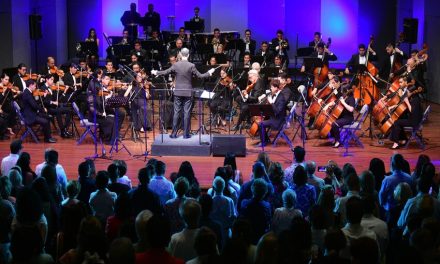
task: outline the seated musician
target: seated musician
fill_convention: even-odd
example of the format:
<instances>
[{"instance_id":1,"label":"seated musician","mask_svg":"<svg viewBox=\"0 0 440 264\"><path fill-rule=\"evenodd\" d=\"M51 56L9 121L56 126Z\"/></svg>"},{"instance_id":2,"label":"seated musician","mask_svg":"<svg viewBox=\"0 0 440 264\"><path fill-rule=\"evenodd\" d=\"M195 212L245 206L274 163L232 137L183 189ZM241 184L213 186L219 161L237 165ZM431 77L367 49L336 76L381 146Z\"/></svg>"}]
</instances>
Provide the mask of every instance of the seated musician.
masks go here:
<instances>
[{"instance_id":1,"label":"seated musician","mask_svg":"<svg viewBox=\"0 0 440 264\"><path fill-rule=\"evenodd\" d=\"M358 53L353 55L352 56L346 65L345 72L346 74L350 74L350 71L354 68L355 68L359 65L366 65L367 61L366 60L366 51L367 53L366 46L363 44L359 44L358 49ZM377 56L375 51L370 47L369 48L369 54L368 61L375 61L377 60Z\"/></svg>"},{"instance_id":2,"label":"seated musician","mask_svg":"<svg viewBox=\"0 0 440 264\"><path fill-rule=\"evenodd\" d=\"M322 60L322 64L325 65L328 69L329 65L329 61L335 61L337 60L337 56L327 48L323 42L321 42L317 45L317 49L309 56L313 58L318 58ZM304 64L301 68L301 72L305 72L306 70L305 66ZM315 69L311 69L312 71Z\"/></svg>"},{"instance_id":3,"label":"seated musician","mask_svg":"<svg viewBox=\"0 0 440 264\"><path fill-rule=\"evenodd\" d=\"M14 133L12 129L16 124L16 119L17 115L12 105L13 100L18 99L21 93L18 87L14 87L12 83L10 83L10 77L6 73L2 73L0 80L0 87L3 91L0 94L0 115L6 122L4 128L8 130L9 134L13 135Z\"/></svg>"},{"instance_id":4,"label":"seated musician","mask_svg":"<svg viewBox=\"0 0 440 264\"><path fill-rule=\"evenodd\" d=\"M274 58L273 64L272 62L269 67L274 68L275 68L279 69L279 73L287 72L285 71L287 70L286 65L288 64L284 63L283 62L282 57L278 55L277 54Z\"/></svg>"},{"instance_id":5,"label":"seated musician","mask_svg":"<svg viewBox=\"0 0 440 264\"><path fill-rule=\"evenodd\" d=\"M146 101L151 98L149 91L149 85L143 77L142 73L137 73L136 78L128 88L123 96L129 98L129 105L131 114L131 118L134 125L134 129L137 131L143 131L151 129L151 123L150 116L147 111L149 101Z\"/></svg>"},{"instance_id":6,"label":"seated musician","mask_svg":"<svg viewBox=\"0 0 440 264\"><path fill-rule=\"evenodd\" d=\"M185 42L189 41L189 34L188 36L185 32L185 28L184 27L180 27L179 30L178 35L176 39L176 42L178 38L179 39L183 41L181 42Z\"/></svg>"},{"instance_id":7,"label":"seated musician","mask_svg":"<svg viewBox=\"0 0 440 264\"><path fill-rule=\"evenodd\" d=\"M267 41L263 41L260 47L260 50L254 55L258 56L262 56L263 57L263 61L261 67L264 67L272 62L273 58L273 52L269 49L269 45Z\"/></svg>"},{"instance_id":8,"label":"seated musician","mask_svg":"<svg viewBox=\"0 0 440 264\"><path fill-rule=\"evenodd\" d=\"M89 113L88 120L91 122L96 122L99 126L100 137L104 140L105 143L112 143L114 139L113 137L115 134L113 130L114 122L114 115L108 112L108 110L105 106L105 102L111 95L107 88L111 79L108 76L102 75L100 82L98 78L94 79L89 82L88 91L88 99Z\"/></svg>"},{"instance_id":9,"label":"seated musician","mask_svg":"<svg viewBox=\"0 0 440 264\"><path fill-rule=\"evenodd\" d=\"M24 118L27 125L31 125L38 124L42 126L42 130L44 134L44 141L48 143L55 143L58 141L52 137L51 132L50 122L47 113L47 109L43 108L42 106L38 105L32 93L36 90L36 82L31 79L26 82L26 87L22 94L22 103L23 107L22 112Z\"/></svg>"},{"instance_id":10,"label":"seated musician","mask_svg":"<svg viewBox=\"0 0 440 264\"><path fill-rule=\"evenodd\" d=\"M133 55L136 55L137 59L142 62L147 58L147 52L146 50L142 48L141 43L139 40L136 40L134 44L134 49L130 52L132 60L133 62Z\"/></svg>"},{"instance_id":11,"label":"seated musician","mask_svg":"<svg viewBox=\"0 0 440 264\"><path fill-rule=\"evenodd\" d=\"M247 125L250 125L249 104L254 104L259 103L258 99L264 92L264 81L260 77L257 71L251 69L248 73L248 79L250 83L246 88L241 91L238 95L234 96L235 100L240 107L240 111L239 118L236 124L231 130L237 130L240 128L243 121L247 121Z\"/></svg>"},{"instance_id":12,"label":"seated musician","mask_svg":"<svg viewBox=\"0 0 440 264\"><path fill-rule=\"evenodd\" d=\"M240 64L238 68L251 68L251 55L249 53L245 53L243 57L243 62L241 63Z\"/></svg>"},{"instance_id":13,"label":"seated musician","mask_svg":"<svg viewBox=\"0 0 440 264\"><path fill-rule=\"evenodd\" d=\"M26 83L25 79L27 71L27 67L24 63L20 63L17 67L17 74L14 76L12 81L14 86L18 87L21 92L23 92L26 87Z\"/></svg>"},{"instance_id":14,"label":"seated musician","mask_svg":"<svg viewBox=\"0 0 440 264\"><path fill-rule=\"evenodd\" d=\"M332 123L330 132L331 136L335 139L333 147L337 149L340 145L340 128L353 122L354 118L353 114L354 110L355 102L353 95L351 91L348 91L346 97L347 98L342 97L340 92L337 96L341 96L339 99L339 103L342 104L343 108L344 108L342 112L336 121ZM338 76L334 76L331 82L332 86L336 89L341 89L341 84ZM324 110L326 110L330 107L334 107L336 103L333 101L324 106Z\"/></svg>"},{"instance_id":15,"label":"seated musician","mask_svg":"<svg viewBox=\"0 0 440 264\"><path fill-rule=\"evenodd\" d=\"M286 114L286 106L287 104L284 96L282 95L280 87L280 81L277 79L273 79L270 84L270 89L271 91L267 98L267 102L272 105L273 110L275 115L270 117L268 120L261 121L259 125L261 133L260 132L261 145L265 145L271 141L267 132L269 128L270 129L277 131L281 128L285 120Z\"/></svg>"},{"instance_id":16,"label":"seated musician","mask_svg":"<svg viewBox=\"0 0 440 264\"><path fill-rule=\"evenodd\" d=\"M131 41L130 40L129 35L129 31L127 30L123 30L122 37L121 41L116 45L129 45Z\"/></svg>"},{"instance_id":17,"label":"seated musician","mask_svg":"<svg viewBox=\"0 0 440 264\"><path fill-rule=\"evenodd\" d=\"M216 28L213 31L213 36L210 43L212 46L213 53L218 53L218 48L221 43L222 45L222 42L220 38L220 29Z\"/></svg>"},{"instance_id":18,"label":"seated musician","mask_svg":"<svg viewBox=\"0 0 440 264\"><path fill-rule=\"evenodd\" d=\"M211 110L212 116L218 115L220 117L221 123L225 127L226 123L225 119L228 112L230 112L232 103L232 92L234 88L231 77L226 73L227 68L222 68L220 72L220 80L218 80L218 85L213 92L215 93L211 101L209 106Z\"/></svg>"},{"instance_id":19,"label":"seated musician","mask_svg":"<svg viewBox=\"0 0 440 264\"><path fill-rule=\"evenodd\" d=\"M64 91L60 90L52 90L60 87L54 84L54 74L46 75L46 81L40 88L44 93L43 97L41 101L43 104L43 108L47 109L47 113L55 117L57 121L60 132L60 136L63 138L68 138L72 136L72 134L68 132L69 125L71 124L71 109L62 105L68 99L67 93L69 89L65 88ZM65 120L63 122L63 115Z\"/></svg>"},{"instance_id":20,"label":"seated musician","mask_svg":"<svg viewBox=\"0 0 440 264\"><path fill-rule=\"evenodd\" d=\"M180 56L179 54L181 50L183 47L183 40L179 38L177 38L175 42L175 46L176 45L174 49L172 49L169 51L169 55L172 55L176 57Z\"/></svg>"},{"instance_id":21,"label":"seated musician","mask_svg":"<svg viewBox=\"0 0 440 264\"><path fill-rule=\"evenodd\" d=\"M317 102L321 104L323 101L323 99L315 97L318 95L320 91L328 86L333 89L333 85L332 81L335 75L334 76L333 72L329 71L327 75L327 77L328 81L320 84L316 87L314 87L311 93L314 99L319 101ZM307 125L310 130L314 129L314 127L313 125L315 121L315 117L314 116L310 116L308 125Z\"/></svg>"},{"instance_id":22,"label":"seated musician","mask_svg":"<svg viewBox=\"0 0 440 264\"><path fill-rule=\"evenodd\" d=\"M57 67L55 64L55 60L54 58L49 56L48 58L47 56L47 61L44 70L40 73L44 76L48 75L49 74L53 74L54 76L54 81L55 83L59 81L59 76L60 78L63 74L63 71L57 68Z\"/></svg>"},{"instance_id":23,"label":"seated musician","mask_svg":"<svg viewBox=\"0 0 440 264\"><path fill-rule=\"evenodd\" d=\"M407 140L406 135L404 131L404 127L414 127L418 125L422 119L423 113L421 102L420 94L415 94L408 98L407 93L411 92L415 90L417 86L409 85L408 78L406 77L399 77L399 85L401 89L398 90L401 97L405 94L403 103L406 104L408 110L407 112L407 116L403 116L394 122L391 132L390 137L390 141L394 142L391 149L397 149L401 145L405 145ZM398 106L395 104L390 110Z\"/></svg>"},{"instance_id":24,"label":"seated musician","mask_svg":"<svg viewBox=\"0 0 440 264\"><path fill-rule=\"evenodd\" d=\"M80 60L79 65L79 71L75 74L75 78L78 76L79 81L77 82L78 86L78 87L73 99L75 101L79 108L80 112L84 117L88 108L87 105L87 89L91 76L92 71L88 66L85 60ZM63 79L64 83L69 83L68 79L71 79L65 77L69 75L67 73ZM73 81L74 77L70 80Z\"/></svg>"},{"instance_id":25,"label":"seated musician","mask_svg":"<svg viewBox=\"0 0 440 264\"><path fill-rule=\"evenodd\" d=\"M288 52L290 48L288 40L284 37L284 34L282 30L278 30L276 33L276 38L272 39L272 48L275 54L277 54L281 58L283 63L285 64L287 69L289 62Z\"/></svg>"}]
</instances>

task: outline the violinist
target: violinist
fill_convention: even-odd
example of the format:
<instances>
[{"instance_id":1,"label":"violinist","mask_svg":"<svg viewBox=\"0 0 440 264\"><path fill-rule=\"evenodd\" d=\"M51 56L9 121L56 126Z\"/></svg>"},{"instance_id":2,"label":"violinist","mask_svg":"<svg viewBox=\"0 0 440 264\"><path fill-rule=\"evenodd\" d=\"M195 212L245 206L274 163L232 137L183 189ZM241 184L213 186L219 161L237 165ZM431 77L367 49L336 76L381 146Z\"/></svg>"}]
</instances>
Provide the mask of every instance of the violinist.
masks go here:
<instances>
[{"instance_id":1,"label":"violinist","mask_svg":"<svg viewBox=\"0 0 440 264\"><path fill-rule=\"evenodd\" d=\"M310 57L315 58L322 60L322 64L325 65L328 69L329 65L329 61L335 61L337 60L337 56L327 48L323 42L319 42L315 51L310 55ZM301 68L301 72L305 72L306 70L305 66L304 64Z\"/></svg>"},{"instance_id":2,"label":"violinist","mask_svg":"<svg viewBox=\"0 0 440 264\"><path fill-rule=\"evenodd\" d=\"M146 80L141 73L136 73L136 80L132 82L132 85L129 85L127 90L125 91L124 96L129 98L130 108L131 114L131 118L134 125L134 129L137 131L143 131L151 129L150 118L147 118L147 123L145 123L144 116L150 116L150 113L147 112L148 104L147 100L151 98L149 91L149 84Z\"/></svg>"},{"instance_id":3,"label":"violinist","mask_svg":"<svg viewBox=\"0 0 440 264\"><path fill-rule=\"evenodd\" d=\"M404 60L406 56L397 46L396 48L394 43L388 43L386 47L386 52L387 56L386 57L382 62L382 64L380 68L380 77L386 80L391 80L394 76L395 73L401 68L403 64L403 60Z\"/></svg>"},{"instance_id":4,"label":"violinist","mask_svg":"<svg viewBox=\"0 0 440 264\"><path fill-rule=\"evenodd\" d=\"M289 62L289 58L287 53L290 48L288 40L284 37L284 34L282 30L278 30L276 34L276 38L272 39L272 50L273 48L275 54L279 55L286 67L287 68Z\"/></svg>"},{"instance_id":5,"label":"violinist","mask_svg":"<svg viewBox=\"0 0 440 264\"><path fill-rule=\"evenodd\" d=\"M69 66L69 72L64 75L62 79L66 87L67 91L65 89L65 93L66 98L63 99L62 103L66 103L71 102L72 99L71 96L77 96L76 93L77 90L82 87L82 83L77 80L76 75L78 70L76 64L72 63Z\"/></svg>"},{"instance_id":6,"label":"violinist","mask_svg":"<svg viewBox=\"0 0 440 264\"><path fill-rule=\"evenodd\" d=\"M9 134L14 135L12 128L16 123L16 113L12 106L12 102L20 93L19 89L12 86L12 83L9 83L10 77L5 73L3 73L0 78L0 89L4 89L0 94L0 116L6 123L1 129L6 128L9 132Z\"/></svg>"},{"instance_id":7,"label":"violinist","mask_svg":"<svg viewBox=\"0 0 440 264\"><path fill-rule=\"evenodd\" d=\"M25 79L24 81L27 71L27 67L24 63L20 63L17 67L17 76L16 74L13 78L13 86L14 86L18 87L21 92L26 88L26 84Z\"/></svg>"},{"instance_id":8,"label":"violinist","mask_svg":"<svg viewBox=\"0 0 440 264\"><path fill-rule=\"evenodd\" d=\"M223 126L227 124L226 123L225 119L228 112L230 112L232 104L232 92L234 88L234 85L230 76L228 76L226 68L222 68L220 72L220 80L218 80L218 85L213 92L215 93L211 101L209 106L211 110L212 116L220 115L221 123Z\"/></svg>"},{"instance_id":9,"label":"violinist","mask_svg":"<svg viewBox=\"0 0 440 264\"><path fill-rule=\"evenodd\" d=\"M331 81L331 86L335 89L339 90L338 96L342 96L339 98L339 102L343 107L343 111L335 122L333 122L331 128L330 132L331 136L335 139L333 146L334 148L338 148L340 145L340 129L345 125L351 124L354 120L353 111L354 113L355 100L351 91L347 92L345 99L341 94L341 84L338 76L334 76L334 77ZM332 101L324 107L324 111L325 110L330 107L334 107L338 101Z\"/></svg>"},{"instance_id":10,"label":"violinist","mask_svg":"<svg viewBox=\"0 0 440 264\"><path fill-rule=\"evenodd\" d=\"M263 131L263 133L260 133L261 144L265 146L265 145L271 141L267 132L270 129L277 131L280 129L286 116L286 107L287 103L284 96L282 95L280 87L280 81L277 79L273 79L270 84L270 93L267 98L267 102L272 105L273 110L275 115L270 117L270 119L260 122L259 127L260 131ZM264 131L261 129L264 128Z\"/></svg>"},{"instance_id":11,"label":"violinist","mask_svg":"<svg viewBox=\"0 0 440 264\"><path fill-rule=\"evenodd\" d=\"M56 139L52 138L51 132L50 121L47 115L47 109L43 108L42 106L38 105L33 95L36 88L36 82L31 79L25 82L27 86L22 94L22 106L23 104L22 113L24 118L27 125L31 126L32 125L37 124L41 125L44 136L44 141L48 143L57 143Z\"/></svg>"},{"instance_id":12,"label":"violinist","mask_svg":"<svg viewBox=\"0 0 440 264\"><path fill-rule=\"evenodd\" d=\"M248 79L250 83L243 91L239 91L239 94L234 97L236 102L239 106L240 110L239 118L236 124L231 130L237 130L240 128L242 121L247 121L246 127L250 125L249 104L254 104L259 103L258 99L264 92L264 81L260 78L259 73L255 70L250 70L248 73Z\"/></svg>"},{"instance_id":13,"label":"violinist","mask_svg":"<svg viewBox=\"0 0 440 264\"><path fill-rule=\"evenodd\" d=\"M88 91L88 96L87 100L89 108L89 114L88 119L92 122L96 121L99 126L99 135L105 143L112 143L114 139L113 137L116 133L113 133L114 119L114 115L109 110L111 109L106 109L105 104L106 99L112 95L103 92L109 90L107 88L110 82L110 78L102 74L102 69L101 71L101 81L98 80L98 78L91 80L87 89Z\"/></svg>"},{"instance_id":14,"label":"violinist","mask_svg":"<svg viewBox=\"0 0 440 264\"><path fill-rule=\"evenodd\" d=\"M407 108L407 116L403 116L395 121L391 129L390 139L393 143L391 149L398 149L400 145L405 145L407 140L406 135L404 131L404 127L413 127L417 126L420 122L423 116L421 101L419 94L412 95L409 99L408 97L408 93L414 91L417 86L409 85L408 80L410 79L407 77L399 77L399 83L400 89L398 90L400 96L404 99L402 103L406 104ZM398 106L396 105L390 108L392 109Z\"/></svg>"},{"instance_id":15,"label":"violinist","mask_svg":"<svg viewBox=\"0 0 440 264\"><path fill-rule=\"evenodd\" d=\"M61 105L65 100L67 90L61 91L56 88L60 86L54 85L54 74L46 75L46 82L39 89L44 92L43 98L40 101L44 104L42 105L47 111L47 113L55 117L57 121L60 132L60 136L63 138L69 138L73 136L67 131L71 123L71 110L67 107ZM64 121L62 120L64 116Z\"/></svg>"},{"instance_id":16,"label":"violinist","mask_svg":"<svg viewBox=\"0 0 440 264\"><path fill-rule=\"evenodd\" d=\"M367 61L366 60L366 54L367 50L366 49L365 44L360 44L358 47L358 53L353 55L346 65L345 72L346 74L350 74L350 70L351 72L353 68L355 68L359 65L366 65ZM377 56L375 51L370 46L369 48L369 52L368 61L375 61L377 60Z\"/></svg>"},{"instance_id":17,"label":"violinist","mask_svg":"<svg viewBox=\"0 0 440 264\"><path fill-rule=\"evenodd\" d=\"M44 70L40 73L44 76L51 74L57 75L53 77L55 77L54 83L58 82L59 78L58 74L58 69L55 65L55 60L53 57L49 56L47 59L46 64Z\"/></svg>"}]
</instances>

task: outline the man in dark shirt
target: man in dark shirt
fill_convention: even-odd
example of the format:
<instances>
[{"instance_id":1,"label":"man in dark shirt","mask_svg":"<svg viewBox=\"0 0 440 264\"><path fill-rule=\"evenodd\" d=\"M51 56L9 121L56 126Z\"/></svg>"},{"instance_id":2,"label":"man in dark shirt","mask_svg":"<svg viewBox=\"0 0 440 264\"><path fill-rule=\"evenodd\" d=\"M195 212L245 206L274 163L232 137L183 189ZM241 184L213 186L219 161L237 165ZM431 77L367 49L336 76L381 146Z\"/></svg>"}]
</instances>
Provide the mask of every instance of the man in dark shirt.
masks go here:
<instances>
[{"instance_id":1,"label":"man in dark shirt","mask_svg":"<svg viewBox=\"0 0 440 264\"><path fill-rule=\"evenodd\" d=\"M147 209L156 214L161 214L162 210L160 203L159 197L155 193L151 191L148 187L150 180L151 175L154 168L148 168L152 166L150 165L145 168L139 169L138 176L139 184L137 188L131 190L129 193L130 198L133 211L133 217L137 216L143 210Z\"/></svg>"},{"instance_id":2,"label":"man in dark shirt","mask_svg":"<svg viewBox=\"0 0 440 264\"><path fill-rule=\"evenodd\" d=\"M145 35L149 35L154 31L160 32L160 25L161 23L160 14L154 11L154 5L150 3L148 6L148 12L145 14L144 19L144 29Z\"/></svg>"},{"instance_id":3,"label":"man in dark shirt","mask_svg":"<svg viewBox=\"0 0 440 264\"><path fill-rule=\"evenodd\" d=\"M125 11L123 15L120 20L124 27L124 31L128 31L129 35L131 39L136 39L138 35L138 25L142 23L142 19L140 15L136 10L136 6L135 2L130 4L130 9L129 11Z\"/></svg>"}]
</instances>

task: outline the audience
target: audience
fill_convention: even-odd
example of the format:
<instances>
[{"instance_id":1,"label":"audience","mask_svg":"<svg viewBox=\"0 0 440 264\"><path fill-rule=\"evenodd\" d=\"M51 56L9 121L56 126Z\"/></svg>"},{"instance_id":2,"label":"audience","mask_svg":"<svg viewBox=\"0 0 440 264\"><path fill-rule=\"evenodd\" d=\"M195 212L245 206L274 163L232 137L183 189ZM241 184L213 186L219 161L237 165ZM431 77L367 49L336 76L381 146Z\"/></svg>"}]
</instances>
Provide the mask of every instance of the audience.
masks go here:
<instances>
[{"instance_id":1,"label":"audience","mask_svg":"<svg viewBox=\"0 0 440 264\"><path fill-rule=\"evenodd\" d=\"M293 161L291 165L287 168L286 168L284 172L285 180L290 184L292 184L295 170L298 166L305 167L305 161L304 163L305 157L305 153L306 155L305 149L299 146L297 146L292 150L293 152Z\"/></svg>"},{"instance_id":2,"label":"audience","mask_svg":"<svg viewBox=\"0 0 440 264\"><path fill-rule=\"evenodd\" d=\"M8 175L9 172L11 168L15 166L19 157L19 155L23 147L22 146L22 141L20 140L15 140L11 142L10 147L10 154L2 159L1 166L1 175Z\"/></svg>"},{"instance_id":3,"label":"audience","mask_svg":"<svg viewBox=\"0 0 440 264\"><path fill-rule=\"evenodd\" d=\"M78 165L78 181L65 181L66 176L58 162L58 152L52 149L45 150L45 161L36 168L39 177L32 171L30 154L21 151L21 141L13 141L10 146L10 153L2 161L2 171L5 175L0 177L0 263L185 263L309 263L437 263L440 259L440 203L438 199L438 178L435 167L428 156L420 154L411 176L409 162L400 154L393 155L390 161L391 174L387 176L384 161L372 158L369 168L358 176L353 165L347 162L341 169L332 159L327 163L324 181L316 175L316 164L312 161L304 162L305 150L299 147L294 148L294 166L290 182L285 181L282 167L280 162L272 161L267 153L260 153L252 168L251 179L242 185L242 178L234 155L230 153L225 157L224 165L216 169L211 187L206 194L200 187L191 162L184 161L175 175L174 185L165 177L166 163L152 158L138 172L139 185L133 187L127 173L127 164L121 160L115 160L103 171L96 172L94 161L88 160Z\"/></svg>"},{"instance_id":4,"label":"audience","mask_svg":"<svg viewBox=\"0 0 440 264\"><path fill-rule=\"evenodd\" d=\"M165 205L166 201L167 201L176 197L176 194L174 190L173 183L165 178L165 173L166 167L165 163L161 161L157 161L154 167L155 169L155 173L153 177L152 176L148 186L149 189L158 195L162 206Z\"/></svg>"}]
</instances>

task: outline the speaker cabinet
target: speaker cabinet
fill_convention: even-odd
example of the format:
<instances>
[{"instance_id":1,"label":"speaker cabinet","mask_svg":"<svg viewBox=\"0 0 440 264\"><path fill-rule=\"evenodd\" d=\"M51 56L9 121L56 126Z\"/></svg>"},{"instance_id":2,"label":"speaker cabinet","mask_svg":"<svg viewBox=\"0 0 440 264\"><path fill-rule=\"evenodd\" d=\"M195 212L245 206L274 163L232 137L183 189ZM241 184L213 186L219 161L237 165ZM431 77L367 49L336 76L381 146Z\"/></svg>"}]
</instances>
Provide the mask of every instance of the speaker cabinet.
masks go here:
<instances>
[{"instance_id":1,"label":"speaker cabinet","mask_svg":"<svg viewBox=\"0 0 440 264\"><path fill-rule=\"evenodd\" d=\"M30 39L33 40L38 40L42 38L42 33L41 26L42 16L38 14L31 14L33 15L29 15L29 25Z\"/></svg>"},{"instance_id":2,"label":"speaker cabinet","mask_svg":"<svg viewBox=\"0 0 440 264\"><path fill-rule=\"evenodd\" d=\"M237 156L241 156L242 157L246 156L246 137L243 135L213 135L212 144L212 150L213 156L225 156L228 152L232 152L233 153Z\"/></svg>"},{"instance_id":3,"label":"speaker cabinet","mask_svg":"<svg viewBox=\"0 0 440 264\"><path fill-rule=\"evenodd\" d=\"M418 19L409 18L405 18L403 24L404 42L407 43L411 44L415 44L417 43L418 33Z\"/></svg>"}]
</instances>

